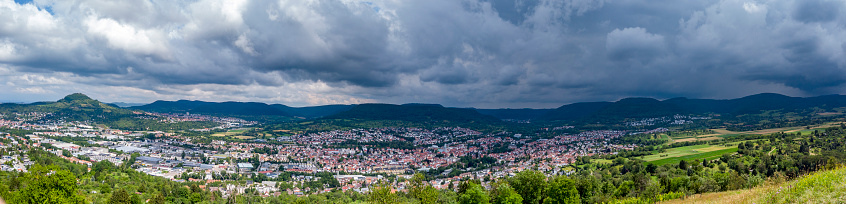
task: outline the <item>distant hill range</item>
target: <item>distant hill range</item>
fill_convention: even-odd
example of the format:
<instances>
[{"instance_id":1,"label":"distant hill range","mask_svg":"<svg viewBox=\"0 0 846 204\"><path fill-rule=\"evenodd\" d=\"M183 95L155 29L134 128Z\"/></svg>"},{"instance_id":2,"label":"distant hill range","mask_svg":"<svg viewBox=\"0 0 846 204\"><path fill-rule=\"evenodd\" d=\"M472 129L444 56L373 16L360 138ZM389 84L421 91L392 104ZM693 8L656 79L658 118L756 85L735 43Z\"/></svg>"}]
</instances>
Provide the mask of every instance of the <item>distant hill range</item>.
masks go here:
<instances>
[{"instance_id":1,"label":"distant hill range","mask_svg":"<svg viewBox=\"0 0 846 204\"><path fill-rule=\"evenodd\" d=\"M628 118L640 118L657 117L678 114L709 114L732 115L753 114L771 110L777 110L785 112L794 112L811 109L817 109L831 112L833 108L846 107L846 96L840 95L830 95L804 98L800 97L791 97L779 94L763 93L740 98L723 100L675 98L662 101L649 98L628 98L615 102L599 102L577 103L561 106L536 119L541 120L562 120L566 121L579 120L588 120L592 121L613 120Z\"/></svg>"},{"instance_id":2,"label":"distant hill range","mask_svg":"<svg viewBox=\"0 0 846 204\"><path fill-rule=\"evenodd\" d=\"M183 100L175 101L163 101L159 100L149 104L138 106L129 107L130 109L141 110L150 112L171 113L190 113L220 115L265 115L314 118L330 115L349 110L355 105L329 105L297 108L279 104L268 105L268 104L256 102L212 102Z\"/></svg>"},{"instance_id":3,"label":"distant hill range","mask_svg":"<svg viewBox=\"0 0 846 204\"><path fill-rule=\"evenodd\" d=\"M450 108L435 104L406 104L402 105L384 104L335 105L307 107L290 107L285 105L250 102L211 102L182 100L178 101L158 101L146 105L130 107L132 109L155 112L179 113L186 112L205 114L236 115L271 115L308 118L342 119L349 118L381 120L428 121L442 120L460 122L485 122L508 119L517 120L552 121L616 121L628 118L643 118L667 116L678 114L687 115L691 114L696 115L712 114L729 115L753 114L771 110L779 110L785 112L792 112L811 109L830 111L834 108L846 107L846 95L831 95L802 98L770 93L762 93L741 98L724 100L676 98L661 100L649 98L627 98L614 102L583 102L564 105L555 109L492 109Z\"/></svg>"},{"instance_id":4,"label":"distant hill range","mask_svg":"<svg viewBox=\"0 0 846 204\"><path fill-rule=\"evenodd\" d=\"M396 120L416 122L441 121L443 122L462 123L489 122L499 122L501 119L488 115L482 114L473 109L459 108L448 108L435 104L406 104L402 105L384 104L360 104L347 111L324 117L327 119L345 119L350 118L370 120Z\"/></svg>"}]
</instances>

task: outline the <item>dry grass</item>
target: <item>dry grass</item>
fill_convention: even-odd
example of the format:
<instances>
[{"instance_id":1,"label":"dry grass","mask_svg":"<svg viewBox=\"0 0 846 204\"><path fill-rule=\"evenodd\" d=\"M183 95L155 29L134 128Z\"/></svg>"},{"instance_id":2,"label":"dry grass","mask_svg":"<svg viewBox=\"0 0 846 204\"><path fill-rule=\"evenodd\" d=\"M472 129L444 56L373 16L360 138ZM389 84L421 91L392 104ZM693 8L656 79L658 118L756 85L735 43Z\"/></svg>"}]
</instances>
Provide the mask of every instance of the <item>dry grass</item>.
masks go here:
<instances>
[{"instance_id":1,"label":"dry grass","mask_svg":"<svg viewBox=\"0 0 846 204\"><path fill-rule=\"evenodd\" d=\"M739 134L739 132L729 131L724 128L722 129L710 129L713 131L717 132L719 134Z\"/></svg>"},{"instance_id":2,"label":"dry grass","mask_svg":"<svg viewBox=\"0 0 846 204\"><path fill-rule=\"evenodd\" d=\"M248 136L234 136L235 138L242 139L252 139L256 137Z\"/></svg>"},{"instance_id":3,"label":"dry grass","mask_svg":"<svg viewBox=\"0 0 846 204\"><path fill-rule=\"evenodd\" d=\"M765 186L751 189L712 193L698 194L690 196L684 199L678 199L659 203L664 204L679 204L683 203L700 204L724 204L722 203L731 204L748 204L755 203L758 199L759 196L773 189L774 186Z\"/></svg>"},{"instance_id":4,"label":"dry grass","mask_svg":"<svg viewBox=\"0 0 846 204\"><path fill-rule=\"evenodd\" d=\"M776 128L759 130L751 131L739 132L729 131L725 129L711 129L711 130L716 132L720 135L729 134L770 134L780 132L790 131L795 130L800 130L804 128L802 127L786 127L784 128Z\"/></svg>"},{"instance_id":5,"label":"dry grass","mask_svg":"<svg viewBox=\"0 0 846 204\"><path fill-rule=\"evenodd\" d=\"M823 171L816 172L812 174L792 181L779 183L779 184L770 183L750 189L692 195L682 199L660 202L662 204L669 204L692 203L701 204L720 203L739 204L762 203L846 203L846 169L841 167L835 170Z\"/></svg>"},{"instance_id":6,"label":"dry grass","mask_svg":"<svg viewBox=\"0 0 846 204\"><path fill-rule=\"evenodd\" d=\"M825 128L834 127L838 127L842 124L844 124L844 122L833 122L829 123L815 127L812 128Z\"/></svg>"},{"instance_id":7,"label":"dry grass","mask_svg":"<svg viewBox=\"0 0 846 204\"><path fill-rule=\"evenodd\" d=\"M765 192L758 198L758 203L842 203L846 202L846 170L841 167L835 170L825 171L820 171L793 181L788 182L770 190Z\"/></svg>"}]
</instances>

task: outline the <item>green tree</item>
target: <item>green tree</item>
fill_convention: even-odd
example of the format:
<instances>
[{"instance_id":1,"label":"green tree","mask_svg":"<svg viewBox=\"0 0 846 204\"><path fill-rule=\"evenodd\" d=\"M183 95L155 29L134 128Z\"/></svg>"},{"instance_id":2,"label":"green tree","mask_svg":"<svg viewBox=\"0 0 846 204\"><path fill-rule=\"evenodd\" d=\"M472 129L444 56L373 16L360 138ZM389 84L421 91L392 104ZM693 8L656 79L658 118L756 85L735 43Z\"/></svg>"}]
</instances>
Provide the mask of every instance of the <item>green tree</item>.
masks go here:
<instances>
[{"instance_id":1,"label":"green tree","mask_svg":"<svg viewBox=\"0 0 846 204\"><path fill-rule=\"evenodd\" d=\"M486 204L490 203L490 199L482 186L473 182L466 182L468 186L464 193L459 195L458 200L460 204Z\"/></svg>"},{"instance_id":2,"label":"green tree","mask_svg":"<svg viewBox=\"0 0 846 204\"><path fill-rule=\"evenodd\" d=\"M510 186L509 186L507 182L496 182L492 184L491 194L492 200L491 198L491 203L496 204L522 204L523 198Z\"/></svg>"},{"instance_id":3,"label":"green tree","mask_svg":"<svg viewBox=\"0 0 846 204\"><path fill-rule=\"evenodd\" d=\"M132 204L141 204L142 202L141 198L139 198L141 197L137 195L139 194L133 194L130 196L130 200Z\"/></svg>"},{"instance_id":4,"label":"green tree","mask_svg":"<svg viewBox=\"0 0 846 204\"><path fill-rule=\"evenodd\" d=\"M427 185L417 194L416 198L419 199L422 204L433 204L438 203L438 200L440 196L440 194L439 190L438 190L433 187L429 185Z\"/></svg>"},{"instance_id":5,"label":"green tree","mask_svg":"<svg viewBox=\"0 0 846 204\"><path fill-rule=\"evenodd\" d=\"M409 194L413 197L417 197L417 196L423 189L425 185L424 183L425 181L425 175L421 173L416 173L409 181Z\"/></svg>"},{"instance_id":6,"label":"green tree","mask_svg":"<svg viewBox=\"0 0 846 204\"><path fill-rule=\"evenodd\" d=\"M109 204L132 204L130 200L130 198L127 192L123 189L119 189L113 193L109 201Z\"/></svg>"},{"instance_id":7,"label":"green tree","mask_svg":"<svg viewBox=\"0 0 846 204\"><path fill-rule=\"evenodd\" d=\"M392 189L389 183L379 183L379 184L372 186L370 190L369 201L374 204L393 204L399 202L399 198L396 194L392 193Z\"/></svg>"},{"instance_id":8,"label":"green tree","mask_svg":"<svg viewBox=\"0 0 846 204\"><path fill-rule=\"evenodd\" d=\"M30 183L24 188L17 192L18 196L12 196L13 203L83 203L84 199L81 195L77 194L77 189L76 178L73 173L66 170L61 170L55 166L43 167L37 164L35 164L29 168L30 173L24 174L24 178Z\"/></svg>"},{"instance_id":9,"label":"green tree","mask_svg":"<svg viewBox=\"0 0 846 204\"><path fill-rule=\"evenodd\" d=\"M545 204L576 204L581 202L578 190L576 188L576 184L572 179L566 178L562 176L558 176L551 180L550 180L546 190L546 196L543 202Z\"/></svg>"},{"instance_id":10,"label":"green tree","mask_svg":"<svg viewBox=\"0 0 846 204\"><path fill-rule=\"evenodd\" d=\"M148 204L165 204L165 198L162 194L158 194L150 200Z\"/></svg>"},{"instance_id":11,"label":"green tree","mask_svg":"<svg viewBox=\"0 0 846 204\"><path fill-rule=\"evenodd\" d=\"M523 198L523 204L540 204L545 194L546 184L545 180L546 176L542 172L533 170L526 170L528 171L523 171L508 180L509 185L515 189L518 194Z\"/></svg>"}]
</instances>

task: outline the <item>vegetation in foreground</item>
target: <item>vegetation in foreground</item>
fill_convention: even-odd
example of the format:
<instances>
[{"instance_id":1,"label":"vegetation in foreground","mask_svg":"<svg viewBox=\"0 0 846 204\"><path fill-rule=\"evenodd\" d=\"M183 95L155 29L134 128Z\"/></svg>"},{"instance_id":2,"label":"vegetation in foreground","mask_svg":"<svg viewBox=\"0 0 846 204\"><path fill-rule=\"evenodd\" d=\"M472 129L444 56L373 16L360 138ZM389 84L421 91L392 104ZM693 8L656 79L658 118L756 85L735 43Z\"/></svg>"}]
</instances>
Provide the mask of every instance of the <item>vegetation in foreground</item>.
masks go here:
<instances>
[{"instance_id":1,"label":"vegetation in foreground","mask_svg":"<svg viewBox=\"0 0 846 204\"><path fill-rule=\"evenodd\" d=\"M771 181L764 185L755 188L706 194L686 197L687 198L661 202L665 204L698 203L706 204L711 203L743 204L760 203L842 203L846 198L846 169L842 166L835 169L818 171L809 175L786 182L775 180Z\"/></svg>"}]
</instances>

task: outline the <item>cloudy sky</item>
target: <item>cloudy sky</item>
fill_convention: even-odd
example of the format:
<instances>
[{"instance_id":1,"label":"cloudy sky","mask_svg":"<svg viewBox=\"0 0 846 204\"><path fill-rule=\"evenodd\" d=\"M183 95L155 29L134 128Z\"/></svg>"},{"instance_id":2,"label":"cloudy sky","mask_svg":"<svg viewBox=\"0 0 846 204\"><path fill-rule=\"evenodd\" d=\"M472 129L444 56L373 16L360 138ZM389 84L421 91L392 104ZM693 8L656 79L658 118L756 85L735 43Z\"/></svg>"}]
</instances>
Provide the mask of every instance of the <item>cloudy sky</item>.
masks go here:
<instances>
[{"instance_id":1,"label":"cloudy sky","mask_svg":"<svg viewBox=\"0 0 846 204\"><path fill-rule=\"evenodd\" d=\"M519 0L511 1L489 0L292 0L270 1L231 0L202 0L198 1L158 0L46 0L24 1L0 0L0 102L54 101L69 93L81 92L105 102L151 102L157 100L256 101L297 106L375 102L390 103L440 103L448 106L494 108L547 108L580 101L611 101L626 97L648 97L733 98L763 92L774 92L794 96L809 96L846 93L846 13L846 0Z\"/></svg>"}]
</instances>

